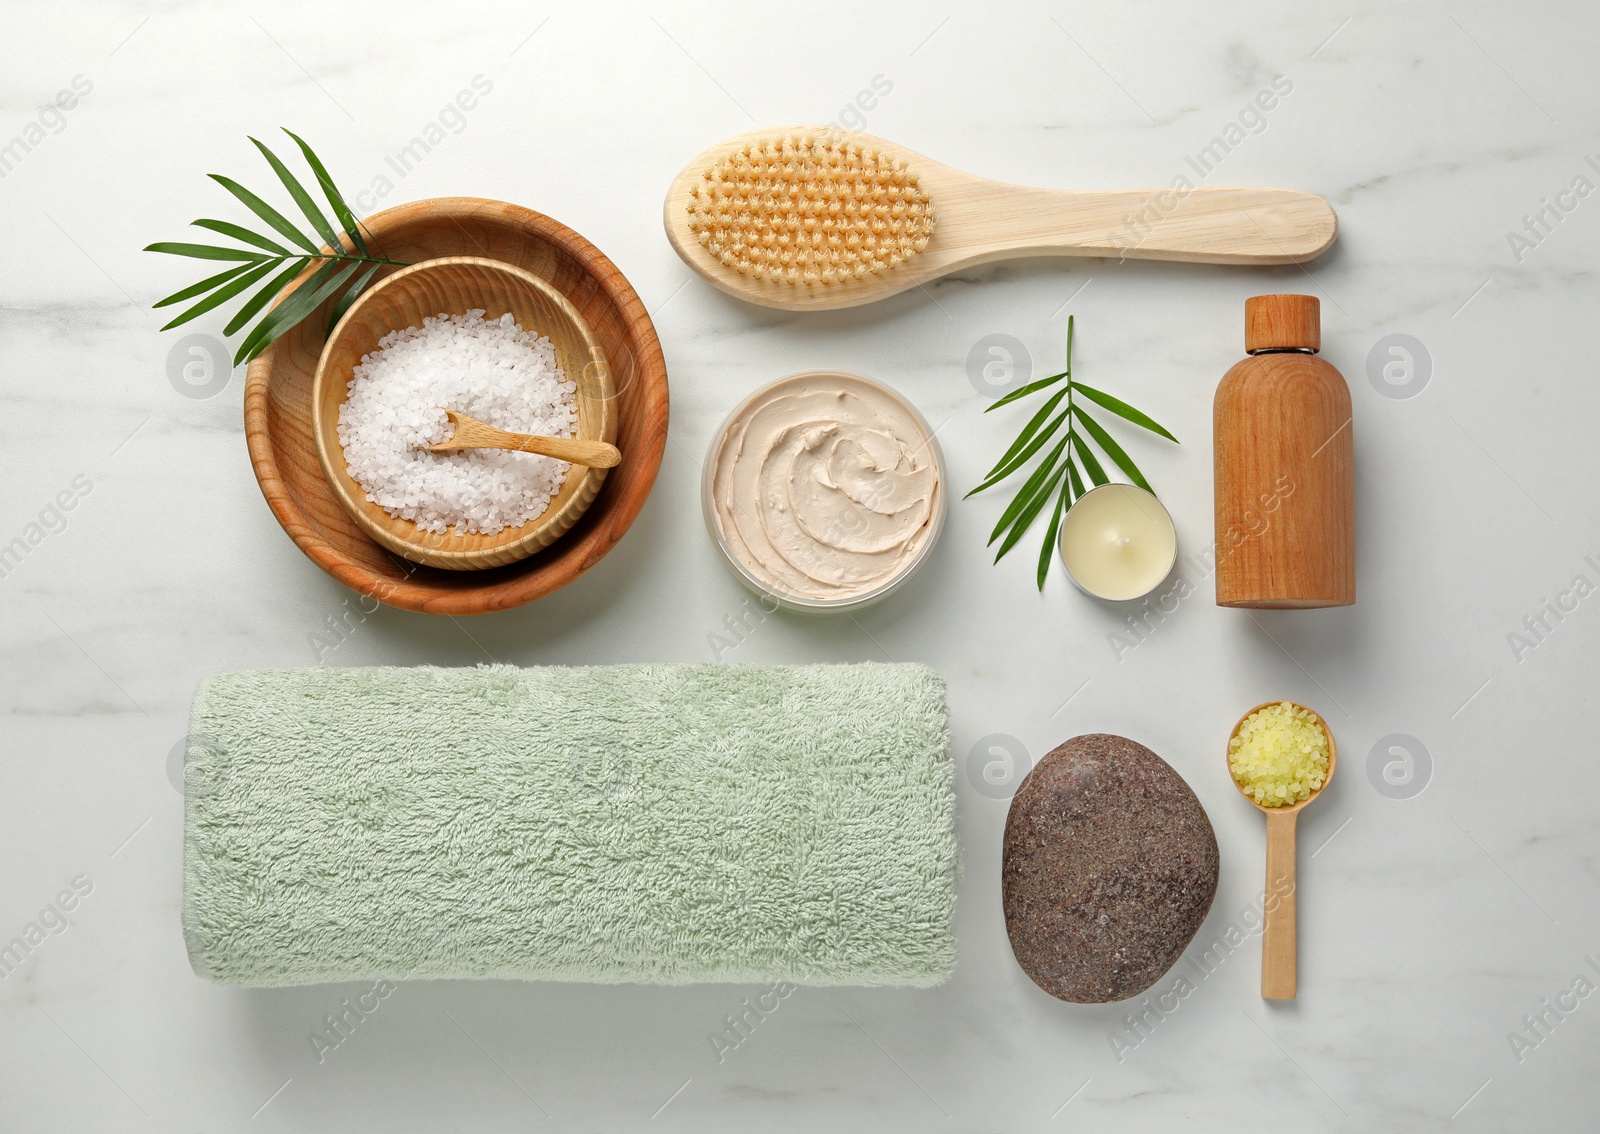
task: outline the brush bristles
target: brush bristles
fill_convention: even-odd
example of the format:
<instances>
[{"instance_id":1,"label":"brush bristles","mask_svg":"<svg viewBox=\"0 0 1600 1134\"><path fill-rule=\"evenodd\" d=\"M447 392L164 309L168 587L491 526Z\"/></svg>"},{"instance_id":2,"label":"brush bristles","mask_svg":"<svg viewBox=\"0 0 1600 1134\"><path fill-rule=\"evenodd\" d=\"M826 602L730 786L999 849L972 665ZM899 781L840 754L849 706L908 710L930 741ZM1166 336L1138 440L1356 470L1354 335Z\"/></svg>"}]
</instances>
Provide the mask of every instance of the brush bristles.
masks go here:
<instances>
[{"instance_id":1,"label":"brush bristles","mask_svg":"<svg viewBox=\"0 0 1600 1134\"><path fill-rule=\"evenodd\" d=\"M927 246L936 217L929 197L905 162L853 142L801 134L752 143L717 162L695 187L688 207L690 227L702 245L728 267L755 278L797 285L824 285L844 282L895 267Z\"/></svg>"}]
</instances>

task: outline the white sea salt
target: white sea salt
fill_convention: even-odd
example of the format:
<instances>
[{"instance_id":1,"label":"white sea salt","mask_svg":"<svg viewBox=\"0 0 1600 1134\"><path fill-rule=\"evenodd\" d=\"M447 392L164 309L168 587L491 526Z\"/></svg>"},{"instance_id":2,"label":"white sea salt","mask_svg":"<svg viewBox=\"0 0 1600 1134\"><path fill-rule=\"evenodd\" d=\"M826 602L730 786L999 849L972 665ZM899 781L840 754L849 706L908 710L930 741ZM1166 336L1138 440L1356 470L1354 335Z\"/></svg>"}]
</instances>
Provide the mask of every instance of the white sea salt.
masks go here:
<instances>
[{"instance_id":1,"label":"white sea salt","mask_svg":"<svg viewBox=\"0 0 1600 1134\"><path fill-rule=\"evenodd\" d=\"M414 521L421 530L435 533L490 534L521 525L543 513L565 478L569 463L540 455L484 449L432 454L424 446L444 441L454 432L444 411L450 409L504 430L555 437L572 437L576 420L574 383L561 371L550 339L520 328L509 313L493 321L478 308L465 314L425 317L422 327L392 331L354 369L336 427L349 472L370 500L393 516Z\"/></svg>"}]
</instances>

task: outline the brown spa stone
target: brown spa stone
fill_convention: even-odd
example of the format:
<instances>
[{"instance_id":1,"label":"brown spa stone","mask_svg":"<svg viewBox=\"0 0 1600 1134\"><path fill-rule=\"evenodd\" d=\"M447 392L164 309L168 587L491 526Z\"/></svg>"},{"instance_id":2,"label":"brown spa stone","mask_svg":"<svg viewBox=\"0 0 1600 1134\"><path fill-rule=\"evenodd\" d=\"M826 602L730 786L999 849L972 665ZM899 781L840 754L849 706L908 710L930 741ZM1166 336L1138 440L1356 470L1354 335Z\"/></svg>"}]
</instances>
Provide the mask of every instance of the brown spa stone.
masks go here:
<instances>
[{"instance_id":1,"label":"brown spa stone","mask_svg":"<svg viewBox=\"0 0 1600 1134\"><path fill-rule=\"evenodd\" d=\"M1174 965L1203 922L1216 891L1219 863L1215 833L1200 802L1178 773L1148 748L1118 735L1094 734L1075 737L1046 755L1024 780L1011 803L1004 834L1002 865L1002 901L1009 939L1020 967L1041 989L1060 999L1081 1004L1124 1000L1147 990Z\"/></svg>"}]
</instances>

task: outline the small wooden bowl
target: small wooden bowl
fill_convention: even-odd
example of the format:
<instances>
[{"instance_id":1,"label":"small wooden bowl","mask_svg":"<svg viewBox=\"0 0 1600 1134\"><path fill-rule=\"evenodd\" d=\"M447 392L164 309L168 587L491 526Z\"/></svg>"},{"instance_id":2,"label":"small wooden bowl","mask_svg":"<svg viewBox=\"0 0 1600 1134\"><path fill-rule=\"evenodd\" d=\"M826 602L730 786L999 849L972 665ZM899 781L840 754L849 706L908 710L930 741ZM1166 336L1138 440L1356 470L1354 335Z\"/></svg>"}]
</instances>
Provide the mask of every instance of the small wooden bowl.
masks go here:
<instances>
[{"instance_id":1,"label":"small wooden bowl","mask_svg":"<svg viewBox=\"0 0 1600 1134\"><path fill-rule=\"evenodd\" d=\"M1242 714L1228 735L1228 743L1224 754L1230 780L1248 802L1269 815L1285 815L1294 814L1316 799L1326 790L1335 773L1337 761L1337 749L1334 734L1320 714L1297 702L1279 699L1259 704ZM1268 707L1286 702L1298 709L1304 709L1322 729L1327 737L1329 749L1329 764L1323 786L1304 799L1284 806L1269 807L1259 803L1249 795L1233 776L1231 764L1231 743L1245 722L1254 713Z\"/></svg>"},{"instance_id":2,"label":"small wooden bowl","mask_svg":"<svg viewBox=\"0 0 1600 1134\"><path fill-rule=\"evenodd\" d=\"M386 277L359 298L344 315L321 354L312 393L316 445L323 472L338 499L363 530L384 547L415 562L452 570L474 570L510 564L546 547L570 529L598 494L607 469L572 465L544 513L524 524L489 535L427 532L374 504L348 471L336 427L354 367L392 331L421 325L426 317L483 309L489 320L510 313L520 328L550 338L563 373L576 384L577 438L613 442L617 425L614 388L605 355L578 310L549 284L518 267L480 257L448 257L415 264Z\"/></svg>"},{"instance_id":3,"label":"small wooden bowl","mask_svg":"<svg viewBox=\"0 0 1600 1134\"><path fill-rule=\"evenodd\" d=\"M369 245L385 256L410 263L454 256L481 256L516 265L550 283L580 311L604 349L616 387L619 422L616 443L626 459L607 476L596 499L565 536L541 552L505 566L477 571L452 571L420 565L389 552L362 529L340 503L322 469L316 450L312 393L332 299L286 333L249 365L244 398L245 439L263 497L287 535L315 565L358 594L400 609L451 616L475 615L514 608L568 586L600 562L627 532L648 500L666 447L670 399L665 361L650 317L628 280L594 243L550 217L508 202L459 197L422 199L380 211L362 221ZM293 286L302 286L314 269L310 267Z\"/></svg>"}]
</instances>

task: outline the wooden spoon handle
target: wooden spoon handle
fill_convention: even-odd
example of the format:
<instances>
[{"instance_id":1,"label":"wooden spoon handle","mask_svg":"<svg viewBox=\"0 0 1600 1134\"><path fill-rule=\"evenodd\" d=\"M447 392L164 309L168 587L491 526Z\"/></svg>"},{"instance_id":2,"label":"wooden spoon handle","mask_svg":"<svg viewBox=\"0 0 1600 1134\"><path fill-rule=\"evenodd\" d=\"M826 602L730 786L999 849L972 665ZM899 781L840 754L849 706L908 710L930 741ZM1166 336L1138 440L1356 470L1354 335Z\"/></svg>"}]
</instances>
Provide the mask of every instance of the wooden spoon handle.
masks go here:
<instances>
[{"instance_id":1,"label":"wooden spoon handle","mask_svg":"<svg viewBox=\"0 0 1600 1134\"><path fill-rule=\"evenodd\" d=\"M476 448L488 448L539 454L587 467L610 468L620 464L621 454L615 446L603 441L544 437L501 430L456 412L446 410L447 415L455 427L453 435L443 442L429 446L431 452L448 452Z\"/></svg>"},{"instance_id":2,"label":"wooden spoon handle","mask_svg":"<svg viewBox=\"0 0 1600 1134\"><path fill-rule=\"evenodd\" d=\"M1264 917L1261 995L1269 999L1294 999L1296 995L1296 963L1297 941L1296 910L1296 810L1283 813L1268 811L1267 819L1266 891Z\"/></svg>"},{"instance_id":3,"label":"wooden spoon handle","mask_svg":"<svg viewBox=\"0 0 1600 1134\"><path fill-rule=\"evenodd\" d=\"M993 187L967 186L952 210L972 215L959 217L973 235L970 243L990 245L994 253L983 260L1022 255L1079 255L1221 264L1280 264L1306 261L1325 251L1335 239L1338 219L1324 199L1301 191L1272 188L1177 188L1123 191L1067 191L987 184Z\"/></svg>"}]
</instances>

